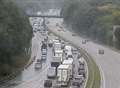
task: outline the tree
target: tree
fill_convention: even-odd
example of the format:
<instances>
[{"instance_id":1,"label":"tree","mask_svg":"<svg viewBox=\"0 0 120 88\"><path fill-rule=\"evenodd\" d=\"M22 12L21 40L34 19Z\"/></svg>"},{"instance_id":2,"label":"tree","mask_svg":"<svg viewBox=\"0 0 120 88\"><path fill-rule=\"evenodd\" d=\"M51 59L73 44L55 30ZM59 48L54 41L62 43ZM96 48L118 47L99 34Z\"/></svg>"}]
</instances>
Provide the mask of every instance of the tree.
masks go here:
<instances>
[{"instance_id":1,"label":"tree","mask_svg":"<svg viewBox=\"0 0 120 88\"><path fill-rule=\"evenodd\" d=\"M118 0L74 0L74 1L68 0L65 5L63 9L62 14L64 18L66 23L70 25L72 25L73 30L77 31L77 33L81 33L79 34L86 36L90 38L90 37L96 40L98 40L103 43L107 44L112 45L113 30L113 26L116 25L120 25L120 9L119 5L120 1ZM119 31L116 35L118 39L120 38Z\"/></svg>"},{"instance_id":2,"label":"tree","mask_svg":"<svg viewBox=\"0 0 120 88\"><path fill-rule=\"evenodd\" d=\"M15 56L20 56L20 55L25 53L25 48L29 49L28 48L30 47L30 43L32 36L32 27L31 27L28 19L25 15L25 14L22 10L18 9L14 3L8 0L0 0L0 63L1 65L5 65L5 63L7 67L11 68L15 68L14 64L16 63L16 60L12 58ZM23 60L23 58L20 59ZM2 72L1 69L0 72ZM5 70L4 68L3 70Z\"/></svg>"}]
</instances>

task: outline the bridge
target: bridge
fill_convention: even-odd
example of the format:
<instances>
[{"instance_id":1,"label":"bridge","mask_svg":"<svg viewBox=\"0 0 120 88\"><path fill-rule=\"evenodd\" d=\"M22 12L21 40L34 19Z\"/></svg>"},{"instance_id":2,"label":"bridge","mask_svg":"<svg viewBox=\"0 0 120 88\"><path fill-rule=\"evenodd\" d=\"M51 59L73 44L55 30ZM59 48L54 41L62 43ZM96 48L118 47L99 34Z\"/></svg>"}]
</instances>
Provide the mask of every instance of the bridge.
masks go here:
<instances>
[{"instance_id":1,"label":"bridge","mask_svg":"<svg viewBox=\"0 0 120 88\"><path fill-rule=\"evenodd\" d=\"M35 15L33 14L29 15L27 14L28 17L36 17L49 18L63 18L63 16L51 15Z\"/></svg>"}]
</instances>

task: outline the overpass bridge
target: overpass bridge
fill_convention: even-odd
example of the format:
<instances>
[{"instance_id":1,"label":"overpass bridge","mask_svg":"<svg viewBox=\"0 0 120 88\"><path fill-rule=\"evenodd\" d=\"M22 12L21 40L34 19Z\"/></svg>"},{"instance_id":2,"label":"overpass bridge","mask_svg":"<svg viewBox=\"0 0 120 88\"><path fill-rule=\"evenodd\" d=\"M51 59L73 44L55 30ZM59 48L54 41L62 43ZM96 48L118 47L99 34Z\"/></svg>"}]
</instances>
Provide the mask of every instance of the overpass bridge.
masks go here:
<instances>
[{"instance_id":1,"label":"overpass bridge","mask_svg":"<svg viewBox=\"0 0 120 88\"><path fill-rule=\"evenodd\" d=\"M28 17L35 17L48 18L63 18L63 16L51 15L35 15L33 14L29 15L27 14Z\"/></svg>"},{"instance_id":2,"label":"overpass bridge","mask_svg":"<svg viewBox=\"0 0 120 88\"><path fill-rule=\"evenodd\" d=\"M43 19L43 24L44 30L48 30L47 26L46 25L46 18L63 18L63 16L57 15L41 15L31 14L27 14L28 17L39 17Z\"/></svg>"}]
</instances>

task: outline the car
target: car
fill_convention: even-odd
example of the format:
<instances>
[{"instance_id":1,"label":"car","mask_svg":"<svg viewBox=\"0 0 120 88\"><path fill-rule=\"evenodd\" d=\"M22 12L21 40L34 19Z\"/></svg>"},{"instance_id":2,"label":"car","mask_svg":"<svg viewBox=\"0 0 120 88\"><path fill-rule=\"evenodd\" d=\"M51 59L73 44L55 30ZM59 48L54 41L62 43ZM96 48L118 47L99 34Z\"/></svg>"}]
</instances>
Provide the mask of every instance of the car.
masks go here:
<instances>
[{"instance_id":1,"label":"car","mask_svg":"<svg viewBox=\"0 0 120 88\"><path fill-rule=\"evenodd\" d=\"M35 62L35 69L39 69L42 68L42 63L41 62L37 62L36 64Z\"/></svg>"},{"instance_id":2,"label":"car","mask_svg":"<svg viewBox=\"0 0 120 88\"><path fill-rule=\"evenodd\" d=\"M79 60L81 56L82 58L82 54L80 53L78 53L77 57Z\"/></svg>"},{"instance_id":3,"label":"car","mask_svg":"<svg viewBox=\"0 0 120 88\"><path fill-rule=\"evenodd\" d=\"M64 49L65 47L65 43L63 41L61 44L61 49Z\"/></svg>"},{"instance_id":4,"label":"car","mask_svg":"<svg viewBox=\"0 0 120 88\"><path fill-rule=\"evenodd\" d=\"M38 31L34 30L32 31L35 33Z\"/></svg>"},{"instance_id":5,"label":"car","mask_svg":"<svg viewBox=\"0 0 120 88\"><path fill-rule=\"evenodd\" d=\"M77 36L74 32L72 35L73 36Z\"/></svg>"},{"instance_id":6,"label":"car","mask_svg":"<svg viewBox=\"0 0 120 88\"><path fill-rule=\"evenodd\" d=\"M84 81L84 79L82 75L77 75L72 81L72 88L81 88L82 85Z\"/></svg>"},{"instance_id":7,"label":"car","mask_svg":"<svg viewBox=\"0 0 120 88\"><path fill-rule=\"evenodd\" d=\"M80 86L79 80L72 80L72 83L71 88L80 88L81 84Z\"/></svg>"},{"instance_id":8,"label":"car","mask_svg":"<svg viewBox=\"0 0 120 88\"><path fill-rule=\"evenodd\" d=\"M82 44L86 44L86 40L82 40Z\"/></svg>"},{"instance_id":9,"label":"car","mask_svg":"<svg viewBox=\"0 0 120 88\"><path fill-rule=\"evenodd\" d=\"M41 59L37 59L37 62L41 62Z\"/></svg>"},{"instance_id":10,"label":"car","mask_svg":"<svg viewBox=\"0 0 120 88\"><path fill-rule=\"evenodd\" d=\"M59 23L56 23L56 26L59 26Z\"/></svg>"},{"instance_id":11,"label":"car","mask_svg":"<svg viewBox=\"0 0 120 88\"><path fill-rule=\"evenodd\" d=\"M103 49L99 49L98 52L100 54L104 54L104 50Z\"/></svg>"},{"instance_id":12,"label":"car","mask_svg":"<svg viewBox=\"0 0 120 88\"><path fill-rule=\"evenodd\" d=\"M53 46L53 41L51 40L48 41L48 46L51 47Z\"/></svg>"},{"instance_id":13,"label":"car","mask_svg":"<svg viewBox=\"0 0 120 88\"><path fill-rule=\"evenodd\" d=\"M58 29L58 31L63 31L60 29Z\"/></svg>"},{"instance_id":14,"label":"car","mask_svg":"<svg viewBox=\"0 0 120 88\"><path fill-rule=\"evenodd\" d=\"M77 54L77 50L78 52L77 48L72 48L72 52L73 54Z\"/></svg>"},{"instance_id":15,"label":"car","mask_svg":"<svg viewBox=\"0 0 120 88\"><path fill-rule=\"evenodd\" d=\"M45 80L44 83L44 88L48 88L52 87L52 80Z\"/></svg>"},{"instance_id":16,"label":"car","mask_svg":"<svg viewBox=\"0 0 120 88\"><path fill-rule=\"evenodd\" d=\"M46 24L49 24L51 22L47 21Z\"/></svg>"}]
</instances>

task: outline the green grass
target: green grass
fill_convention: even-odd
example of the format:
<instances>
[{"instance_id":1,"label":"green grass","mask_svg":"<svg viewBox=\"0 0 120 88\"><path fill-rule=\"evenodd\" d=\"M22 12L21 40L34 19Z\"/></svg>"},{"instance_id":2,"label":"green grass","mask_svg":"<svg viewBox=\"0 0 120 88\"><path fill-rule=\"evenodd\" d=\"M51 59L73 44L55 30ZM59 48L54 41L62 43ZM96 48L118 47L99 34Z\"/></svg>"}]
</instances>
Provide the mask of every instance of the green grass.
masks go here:
<instances>
[{"instance_id":1,"label":"green grass","mask_svg":"<svg viewBox=\"0 0 120 88\"><path fill-rule=\"evenodd\" d=\"M92 57L85 51L82 49L81 50L81 51L85 58L87 62L88 68L88 78L86 86L86 88L100 88L101 84L101 77L99 69Z\"/></svg>"}]
</instances>

